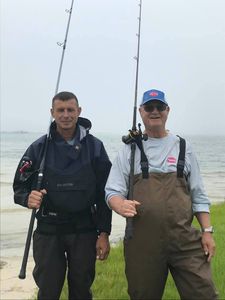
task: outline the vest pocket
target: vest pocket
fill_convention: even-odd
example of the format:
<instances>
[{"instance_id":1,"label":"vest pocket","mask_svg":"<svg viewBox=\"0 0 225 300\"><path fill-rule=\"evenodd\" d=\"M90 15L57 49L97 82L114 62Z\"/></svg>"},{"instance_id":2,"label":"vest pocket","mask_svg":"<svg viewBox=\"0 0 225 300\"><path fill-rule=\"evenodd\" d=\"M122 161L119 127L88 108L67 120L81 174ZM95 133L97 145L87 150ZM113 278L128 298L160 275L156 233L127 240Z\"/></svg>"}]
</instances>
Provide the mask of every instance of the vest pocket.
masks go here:
<instances>
[{"instance_id":1,"label":"vest pocket","mask_svg":"<svg viewBox=\"0 0 225 300\"><path fill-rule=\"evenodd\" d=\"M79 174L66 175L52 174L47 173L47 179L45 182L45 186L47 191L47 195L45 208L50 211L61 212L67 212L72 213L80 211L86 209L90 207L94 204L95 200L96 184L96 179L93 172L90 168L85 170L80 171Z\"/></svg>"}]
</instances>

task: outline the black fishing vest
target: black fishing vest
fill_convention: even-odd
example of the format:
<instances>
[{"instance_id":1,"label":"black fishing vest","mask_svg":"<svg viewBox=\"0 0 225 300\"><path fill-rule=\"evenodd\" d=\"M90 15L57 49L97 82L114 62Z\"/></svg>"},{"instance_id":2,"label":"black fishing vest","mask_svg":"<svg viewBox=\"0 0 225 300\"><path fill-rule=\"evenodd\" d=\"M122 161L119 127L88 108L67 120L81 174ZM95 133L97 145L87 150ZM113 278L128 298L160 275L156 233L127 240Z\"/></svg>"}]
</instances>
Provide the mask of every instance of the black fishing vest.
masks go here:
<instances>
[{"instance_id":1,"label":"black fishing vest","mask_svg":"<svg viewBox=\"0 0 225 300\"><path fill-rule=\"evenodd\" d=\"M90 164L84 167L78 172L77 171L73 173L68 175L64 175L58 174L55 170L48 168L45 171L45 179L43 185L47 192L43 206L43 215L57 216L59 214L71 214L91 208L95 203L96 185L96 178L94 173Z\"/></svg>"},{"instance_id":2,"label":"black fishing vest","mask_svg":"<svg viewBox=\"0 0 225 300\"><path fill-rule=\"evenodd\" d=\"M96 201L96 191L97 181L94 167L95 149L95 144L93 138L88 138L79 148L79 150L70 149L67 146L61 150L62 155L58 158L64 159L64 150L65 152L65 159L64 170L60 166L60 162L56 162L57 156L52 160L54 153L47 153L52 156L48 158L49 164L47 164L44 172L44 176L42 184L42 188L47 190L47 195L45 195L40 209L39 216L45 218L45 217L63 219L70 219L75 214L86 211L91 211ZM54 148L53 151L57 152L59 150ZM49 149L51 151L50 146Z\"/></svg>"}]
</instances>

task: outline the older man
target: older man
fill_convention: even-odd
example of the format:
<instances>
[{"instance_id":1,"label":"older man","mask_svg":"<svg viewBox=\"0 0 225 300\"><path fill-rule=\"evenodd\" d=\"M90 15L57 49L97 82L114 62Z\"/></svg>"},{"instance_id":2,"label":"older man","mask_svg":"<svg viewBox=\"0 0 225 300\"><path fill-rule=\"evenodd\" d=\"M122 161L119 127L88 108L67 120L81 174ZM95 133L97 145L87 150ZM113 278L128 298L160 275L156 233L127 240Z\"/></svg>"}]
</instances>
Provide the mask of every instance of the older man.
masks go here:
<instances>
[{"instance_id":1,"label":"older man","mask_svg":"<svg viewBox=\"0 0 225 300\"><path fill-rule=\"evenodd\" d=\"M113 164L106 186L106 197L108 205L119 214L125 217L133 218L133 238L124 240L126 272L128 283L128 293L132 299L161 299L169 271L171 272L181 299L217 299L217 294L212 280L210 268L210 261L215 252L215 244L212 236L213 230L210 221L209 207L210 202L205 193L196 157L189 143L186 144L184 139L172 134L166 130L166 123L170 109L162 91L156 90L145 91L139 110L148 139L142 141L143 151L136 147L134 170L134 199L127 200L130 169L130 156L131 152L130 145L125 145L118 155ZM141 168L141 159L144 152L148 162L147 172ZM201 232L191 226L194 214L201 227Z\"/></svg>"}]
</instances>

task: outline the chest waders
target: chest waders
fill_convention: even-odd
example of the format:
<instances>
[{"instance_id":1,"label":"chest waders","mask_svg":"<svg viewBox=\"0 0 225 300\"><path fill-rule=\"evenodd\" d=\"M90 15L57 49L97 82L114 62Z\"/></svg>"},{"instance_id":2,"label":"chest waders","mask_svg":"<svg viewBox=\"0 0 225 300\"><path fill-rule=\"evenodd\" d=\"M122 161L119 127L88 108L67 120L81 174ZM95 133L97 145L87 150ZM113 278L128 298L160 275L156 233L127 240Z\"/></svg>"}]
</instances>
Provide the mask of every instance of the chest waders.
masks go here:
<instances>
[{"instance_id":1,"label":"chest waders","mask_svg":"<svg viewBox=\"0 0 225 300\"><path fill-rule=\"evenodd\" d=\"M181 298L182 299L217 299L217 294L211 278L211 274L210 265L207 261L201 243L201 233L196 229L191 226L193 217L192 208L192 204L186 181L183 174L185 151L185 140L180 138L180 153L176 173L149 173L148 178L143 178L143 174L135 175L134 182L134 199L142 203L137 208L137 215L133 220L133 238L124 240L124 251L126 267L125 271L128 283L128 292L131 299L161 299L163 294L168 274L170 270Z\"/></svg>"}]
</instances>

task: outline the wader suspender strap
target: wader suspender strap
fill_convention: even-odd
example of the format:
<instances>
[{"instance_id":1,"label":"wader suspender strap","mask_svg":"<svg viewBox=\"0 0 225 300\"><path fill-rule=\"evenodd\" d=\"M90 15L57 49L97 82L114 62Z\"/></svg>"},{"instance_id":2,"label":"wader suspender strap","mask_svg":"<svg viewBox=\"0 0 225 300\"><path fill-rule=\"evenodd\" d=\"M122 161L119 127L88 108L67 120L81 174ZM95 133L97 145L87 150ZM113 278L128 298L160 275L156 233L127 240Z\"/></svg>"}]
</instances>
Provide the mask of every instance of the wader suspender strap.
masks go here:
<instances>
[{"instance_id":1,"label":"wader suspender strap","mask_svg":"<svg viewBox=\"0 0 225 300\"><path fill-rule=\"evenodd\" d=\"M148 167L148 160L143 149L143 147L142 140L140 139L135 141L137 142L136 143L139 149L140 149L141 155L141 163L140 161L142 173L142 177L145 179L149 178Z\"/></svg>"},{"instance_id":2,"label":"wader suspender strap","mask_svg":"<svg viewBox=\"0 0 225 300\"><path fill-rule=\"evenodd\" d=\"M186 143L185 139L184 139L179 136L178 136L180 140L180 149L177 166L177 176L178 178L182 178L183 176L184 167L185 163L185 157ZM143 145L141 140L136 140L136 143L141 153L141 163L142 177L146 179L149 177L148 168L148 160L143 149Z\"/></svg>"},{"instance_id":3,"label":"wader suspender strap","mask_svg":"<svg viewBox=\"0 0 225 300\"><path fill-rule=\"evenodd\" d=\"M185 139L184 139L179 136L178 136L180 140L180 151L178 159L177 168L177 176L178 178L182 178L183 176L184 167L185 161L185 155L186 143Z\"/></svg>"}]
</instances>

